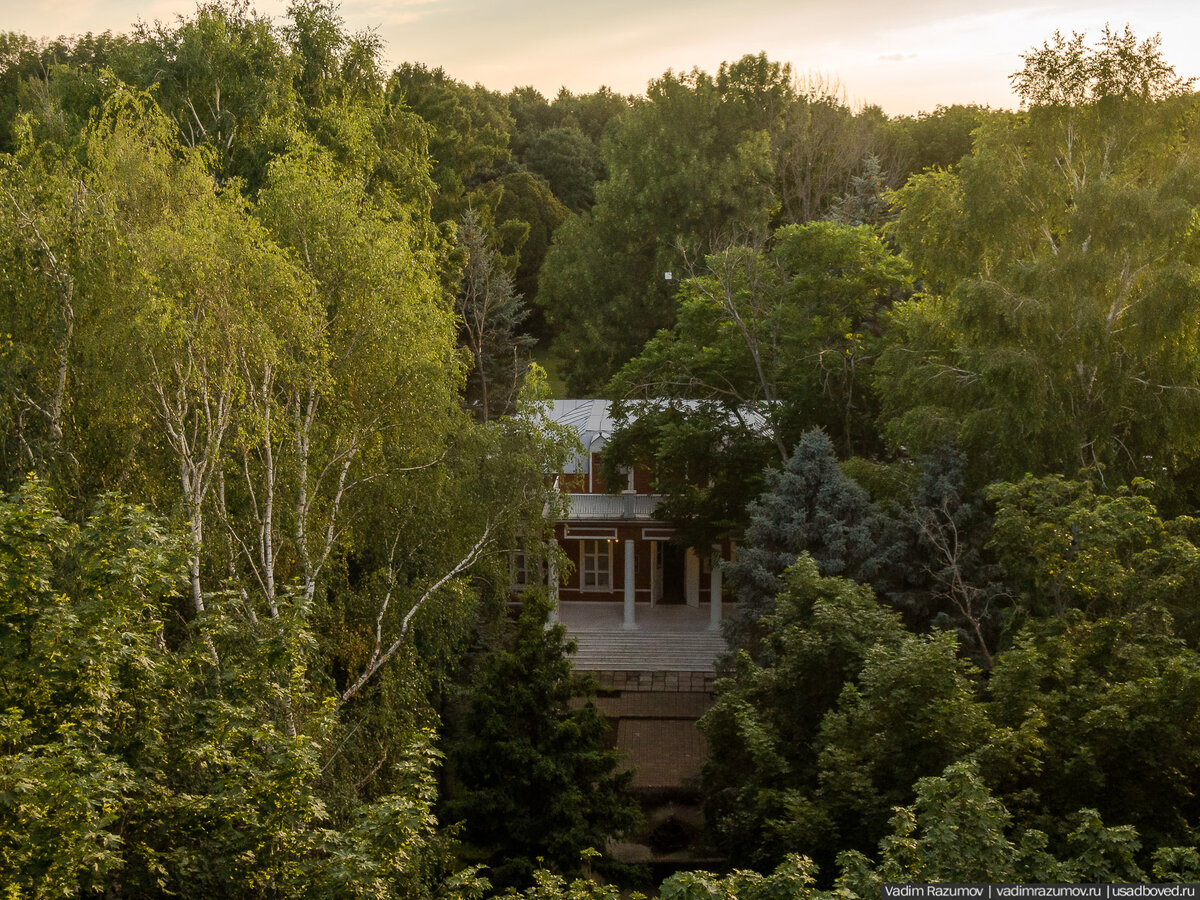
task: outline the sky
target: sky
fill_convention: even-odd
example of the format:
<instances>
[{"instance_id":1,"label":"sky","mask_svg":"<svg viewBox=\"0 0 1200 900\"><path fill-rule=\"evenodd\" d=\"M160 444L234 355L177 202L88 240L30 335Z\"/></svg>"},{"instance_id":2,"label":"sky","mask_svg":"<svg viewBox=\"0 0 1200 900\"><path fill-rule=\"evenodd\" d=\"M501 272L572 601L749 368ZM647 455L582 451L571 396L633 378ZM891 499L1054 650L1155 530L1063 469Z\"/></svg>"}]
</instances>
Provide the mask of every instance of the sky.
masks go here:
<instances>
[{"instance_id":1,"label":"sky","mask_svg":"<svg viewBox=\"0 0 1200 900\"><path fill-rule=\"evenodd\" d=\"M412 62L441 67L452 77L503 92L530 84L550 98L563 86L576 93L591 92L603 85L621 93L639 94L664 71L716 70L721 62L764 50L772 60L790 63L797 74L838 82L851 105L876 104L892 115L912 114L960 102L1015 108L1008 77L1021 66L1020 54L1050 39L1054 32L1084 31L1094 40L1107 22L1120 29L1128 23L1139 37L1161 34L1163 54L1182 76L1200 75L1200 4L1193 0L1143 0L1139 5L1068 0L1018 3L991 0L657 0L344 0L339 11L351 31L375 27L383 38L389 63ZM195 10L195 0L0 0L0 28L40 37L108 30L127 31L136 20L170 22ZM282 19L287 0L256 0L258 12Z\"/></svg>"}]
</instances>

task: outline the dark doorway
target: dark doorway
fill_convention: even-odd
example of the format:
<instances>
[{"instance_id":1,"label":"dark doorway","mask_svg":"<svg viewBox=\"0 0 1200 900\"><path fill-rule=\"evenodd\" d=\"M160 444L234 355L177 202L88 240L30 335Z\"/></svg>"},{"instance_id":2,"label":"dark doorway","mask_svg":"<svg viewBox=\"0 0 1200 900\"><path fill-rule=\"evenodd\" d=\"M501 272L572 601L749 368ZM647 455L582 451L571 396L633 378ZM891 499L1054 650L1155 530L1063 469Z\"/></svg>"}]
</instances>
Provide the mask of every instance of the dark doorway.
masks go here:
<instances>
[{"instance_id":1,"label":"dark doorway","mask_svg":"<svg viewBox=\"0 0 1200 900\"><path fill-rule=\"evenodd\" d=\"M659 545L663 560L663 590L661 604L681 604L685 603L684 590L684 564L685 550L672 541L666 541Z\"/></svg>"}]
</instances>

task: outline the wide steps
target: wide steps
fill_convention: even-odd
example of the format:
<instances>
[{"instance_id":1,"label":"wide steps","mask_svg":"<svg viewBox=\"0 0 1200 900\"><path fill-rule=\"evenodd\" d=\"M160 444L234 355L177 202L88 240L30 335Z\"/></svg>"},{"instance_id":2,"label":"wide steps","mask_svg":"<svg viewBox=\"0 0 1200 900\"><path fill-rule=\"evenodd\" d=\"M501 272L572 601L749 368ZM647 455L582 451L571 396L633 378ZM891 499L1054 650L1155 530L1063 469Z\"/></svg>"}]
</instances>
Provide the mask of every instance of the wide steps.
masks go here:
<instances>
[{"instance_id":1,"label":"wide steps","mask_svg":"<svg viewBox=\"0 0 1200 900\"><path fill-rule=\"evenodd\" d=\"M712 672L717 658L725 651L725 642L718 632L701 632L668 634L631 631L598 632L580 631L569 634L579 647L572 660L576 669L583 671L653 671L676 672Z\"/></svg>"}]
</instances>

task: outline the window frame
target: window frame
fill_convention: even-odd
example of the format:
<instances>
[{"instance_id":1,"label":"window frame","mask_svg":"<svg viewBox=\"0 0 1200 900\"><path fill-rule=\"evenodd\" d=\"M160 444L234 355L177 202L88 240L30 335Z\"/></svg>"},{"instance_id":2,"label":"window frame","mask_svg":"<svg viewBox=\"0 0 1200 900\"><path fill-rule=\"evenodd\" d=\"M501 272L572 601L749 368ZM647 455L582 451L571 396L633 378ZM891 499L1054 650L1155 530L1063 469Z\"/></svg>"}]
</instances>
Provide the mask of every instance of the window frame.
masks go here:
<instances>
[{"instance_id":1,"label":"window frame","mask_svg":"<svg viewBox=\"0 0 1200 900\"><path fill-rule=\"evenodd\" d=\"M532 573L529 564L529 560L523 545L519 545L517 549L512 550L509 555L510 573L510 588L513 593L525 592L533 582Z\"/></svg>"},{"instance_id":2,"label":"window frame","mask_svg":"<svg viewBox=\"0 0 1200 900\"><path fill-rule=\"evenodd\" d=\"M613 541L601 539L582 539L580 543L580 589L586 592L609 593L613 592ZM588 577L592 577L592 584L588 584Z\"/></svg>"}]
</instances>

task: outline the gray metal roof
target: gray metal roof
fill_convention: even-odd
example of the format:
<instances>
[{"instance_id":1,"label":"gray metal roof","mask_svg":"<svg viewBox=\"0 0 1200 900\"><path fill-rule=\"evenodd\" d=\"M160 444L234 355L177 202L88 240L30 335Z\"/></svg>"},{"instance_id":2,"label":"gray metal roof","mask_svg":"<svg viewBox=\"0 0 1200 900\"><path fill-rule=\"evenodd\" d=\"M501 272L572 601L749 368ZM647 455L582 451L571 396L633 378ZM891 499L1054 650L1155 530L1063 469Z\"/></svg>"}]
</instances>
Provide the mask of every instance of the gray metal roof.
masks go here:
<instances>
[{"instance_id":1,"label":"gray metal roof","mask_svg":"<svg viewBox=\"0 0 1200 900\"><path fill-rule=\"evenodd\" d=\"M584 446L593 452L599 451L615 430L615 423L610 411L610 401L601 399L558 399L553 401L551 416L552 420L571 427L577 431ZM694 410L702 407L702 401L686 399L665 398L654 400L628 401L627 406L631 418L636 418L639 411L669 408L685 410ZM736 415L726 410L726 415L731 423L739 423L755 433L767 436L771 431L762 409L743 408Z\"/></svg>"},{"instance_id":2,"label":"gray metal roof","mask_svg":"<svg viewBox=\"0 0 1200 900\"><path fill-rule=\"evenodd\" d=\"M597 399L555 399L551 412L551 419L556 422L574 428L585 450L584 457L570 460L563 470L567 473L587 473L589 469L589 454L601 450L614 430L614 423L609 411L609 401Z\"/></svg>"}]
</instances>

